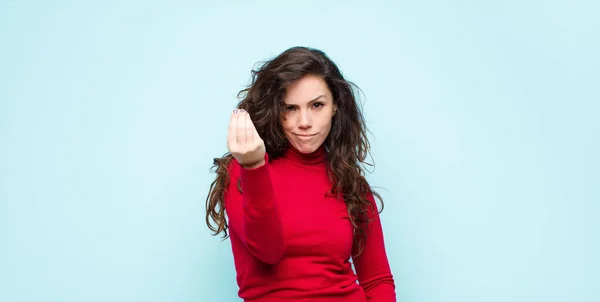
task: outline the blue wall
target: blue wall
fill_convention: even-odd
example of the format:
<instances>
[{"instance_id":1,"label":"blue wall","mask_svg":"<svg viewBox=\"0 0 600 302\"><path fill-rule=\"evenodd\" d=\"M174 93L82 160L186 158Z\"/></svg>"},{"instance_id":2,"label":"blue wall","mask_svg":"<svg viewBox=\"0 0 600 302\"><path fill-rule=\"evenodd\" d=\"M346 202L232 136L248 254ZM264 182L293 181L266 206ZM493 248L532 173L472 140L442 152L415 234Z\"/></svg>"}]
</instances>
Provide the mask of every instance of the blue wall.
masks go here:
<instances>
[{"instance_id":1,"label":"blue wall","mask_svg":"<svg viewBox=\"0 0 600 302\"><path fill-rule=\"evenodd\" d=\"M252 65L297 44L323 48L365 92L364 110L371 130L376 169L368 180L380 190L387 204L382 217L390 261L397 283L398 301L524 301L600 301L599 170L600 5L593 1L409 1L405 3L373 1L289 1L177 1L0 1L0 301L239 301L229 242L210 236L204 224L204 198L213 175L208 172L213 158L226 152L226 126L237 93L248 81Z\"/></svg>"}]
</instances>

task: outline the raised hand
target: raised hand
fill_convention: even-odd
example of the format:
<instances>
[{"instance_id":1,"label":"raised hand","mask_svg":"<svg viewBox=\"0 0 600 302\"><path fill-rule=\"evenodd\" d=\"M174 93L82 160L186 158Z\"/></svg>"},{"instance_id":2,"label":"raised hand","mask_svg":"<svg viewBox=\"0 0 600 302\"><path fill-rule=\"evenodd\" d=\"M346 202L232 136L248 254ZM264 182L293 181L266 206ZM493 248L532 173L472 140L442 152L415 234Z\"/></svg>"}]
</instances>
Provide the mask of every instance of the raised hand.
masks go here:
<instances>
[{"instance_id":1,"label":"raised hand","mask_svg":"<svg viewBox=\"0 0 600 302\"><path fill-rule=\"evenodd\" d=\"M260 137L252 122L249 114L244 109L237 109L232 113L229 125L228 132L227 146L229 151L242 167L251 169L262 166L265 162L264 160L266 151L264 142Z\"/></svg>"}]
</instances>

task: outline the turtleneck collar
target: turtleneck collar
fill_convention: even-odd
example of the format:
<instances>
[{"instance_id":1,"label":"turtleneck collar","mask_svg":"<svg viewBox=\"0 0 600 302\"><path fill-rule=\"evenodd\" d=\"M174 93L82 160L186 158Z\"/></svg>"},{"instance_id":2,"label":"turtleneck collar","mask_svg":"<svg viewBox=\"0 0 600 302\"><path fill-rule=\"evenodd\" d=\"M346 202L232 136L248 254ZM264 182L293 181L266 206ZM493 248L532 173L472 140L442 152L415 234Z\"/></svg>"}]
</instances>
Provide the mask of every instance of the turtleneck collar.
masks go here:
<instances>
[{"instance_id":1,"label":"turtleneck collar","mask_svg":"<svg viewBox=\"0 0 600 302\"><path fill-rule=\"evenodd\" d=\"M307 165L315 165L321 163L325 160L326 156L326 151L324 145L322 145L314 152L309 154L305 154L299 151L290 144L286 150L283 155L283 157L292 161Z\"/></svg>"}]
</instances>

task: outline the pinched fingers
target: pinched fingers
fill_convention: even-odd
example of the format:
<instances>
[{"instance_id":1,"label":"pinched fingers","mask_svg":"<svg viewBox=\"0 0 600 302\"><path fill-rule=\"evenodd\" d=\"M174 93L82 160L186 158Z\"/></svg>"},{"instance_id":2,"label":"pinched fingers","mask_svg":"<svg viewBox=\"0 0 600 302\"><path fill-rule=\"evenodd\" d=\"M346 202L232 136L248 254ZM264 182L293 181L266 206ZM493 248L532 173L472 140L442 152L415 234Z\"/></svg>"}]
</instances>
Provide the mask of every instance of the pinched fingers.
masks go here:
<instances>
[{"instance_id":1,"label":"pinched fingers","mask_svg":"<svg viewBox=\"0 0 600 302\"><path fill-rule=\"evenodd\" d=\"M242 109L240 109L237 114L236 140L238 144L241 148L242 150L246 150L247 145L246 134L246 125L247 113Z\"/></svg>"},{"instance_id":2,"label":"pinched fingers","mask_svg":"<svg viewBox=\"0 0 600 302\"><path fill-rule=\"evenodd\" d=\"M240 164L245 165L251 164L259 162L265 155L265 146L254 125L249 114L245 110L239 109L235 109L231 117L228 132L228 147L229 151Z\"/></svg>"}]
</instances>

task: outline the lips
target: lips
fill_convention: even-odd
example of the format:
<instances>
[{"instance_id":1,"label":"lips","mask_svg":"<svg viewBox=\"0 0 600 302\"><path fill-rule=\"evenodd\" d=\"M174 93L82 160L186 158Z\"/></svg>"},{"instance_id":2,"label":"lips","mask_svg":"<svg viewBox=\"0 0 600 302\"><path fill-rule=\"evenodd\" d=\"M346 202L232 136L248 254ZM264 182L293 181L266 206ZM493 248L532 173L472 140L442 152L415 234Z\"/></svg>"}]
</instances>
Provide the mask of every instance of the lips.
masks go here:
<instances>
[{"instance_id":1,"label":"lips","mask_svg":"<svg viewBox=\"0 0 600 302\"><path fill-rule=\"evenodd\" d=\"M316 137L317 134L296 134L298 140L303 141L308 141L315 137Z\"/></svg>"}]
</instances>

